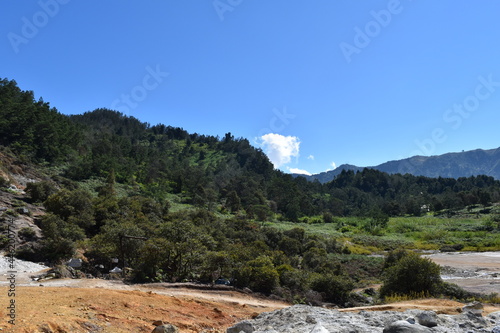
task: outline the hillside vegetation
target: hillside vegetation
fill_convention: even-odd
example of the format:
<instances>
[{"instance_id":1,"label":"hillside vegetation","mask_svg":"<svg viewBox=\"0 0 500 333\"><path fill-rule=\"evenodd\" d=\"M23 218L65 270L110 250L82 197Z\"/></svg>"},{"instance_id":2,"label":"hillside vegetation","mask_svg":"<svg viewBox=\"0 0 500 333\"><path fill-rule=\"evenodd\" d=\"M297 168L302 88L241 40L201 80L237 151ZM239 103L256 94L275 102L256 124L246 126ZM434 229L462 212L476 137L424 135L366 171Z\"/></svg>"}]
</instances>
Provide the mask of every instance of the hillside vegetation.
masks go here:
<instances>
[{"instance_id":1,"label":"hillside vegetation","mask_svg":"<svg viewBox=\"0 0 500 333\"><path fill-rule=\"evenodd\" d=\"M226 278L235 286L265 293L274 293L297 302L321 300L344 304L354 287L380 280L385 259L362 254L405 248L468 248L500 249L499 220L494 203L500 201L500 182L486 175L458 179L417 177L407 174L390 175L373 169L365 169L360 172L344 171L329 183L309 182L275 170L265 154L243 138L235 138L230 132L221 137L208 136L161 124L151 125L112 110L100 109L73 116L63 115L42 100L36 101L32 92L20 90L14 81L0 80L0 121L1 169L12 169L7 160L16 162L20 167L37 169L37 175L27 186L28 200L45 208L46 214L37 221L43 233L42 239L25 229L17 254L20 258L57 264L78 254L84 258L83 271L100 277L115 266L113 259L118 258L119 266L128 268L126 277L134 281L190 281L212 283L219 278ZM4 224L19 213L9 209L0 216ZM0 186L7 192L10 179L0 176ZM326 232L310 231L317 226Z\"/></svg>"}]
</instances>

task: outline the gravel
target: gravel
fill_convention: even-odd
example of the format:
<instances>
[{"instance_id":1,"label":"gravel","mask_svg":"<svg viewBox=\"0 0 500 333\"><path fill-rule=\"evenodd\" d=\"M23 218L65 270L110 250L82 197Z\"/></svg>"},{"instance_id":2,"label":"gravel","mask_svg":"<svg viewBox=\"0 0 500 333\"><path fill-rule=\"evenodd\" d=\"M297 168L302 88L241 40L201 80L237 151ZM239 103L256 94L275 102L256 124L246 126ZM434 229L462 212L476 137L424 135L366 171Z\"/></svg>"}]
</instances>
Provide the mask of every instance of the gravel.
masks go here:
<instances>
[{"instance_id":1,"label":"gravel","mask_svg":"<svg viewBox=\"0 0 500 333\"><path fill-rule=\"evenodd\" d=\"M26 273L33 273L49 268L47 266L35 263L14 258L13 264L14 268L10 267L11 263L9 262L10 258L0 254L0 275L6 275L8 271L15 271L19 273L21 272Z\"/></svg>"}]
</instances>

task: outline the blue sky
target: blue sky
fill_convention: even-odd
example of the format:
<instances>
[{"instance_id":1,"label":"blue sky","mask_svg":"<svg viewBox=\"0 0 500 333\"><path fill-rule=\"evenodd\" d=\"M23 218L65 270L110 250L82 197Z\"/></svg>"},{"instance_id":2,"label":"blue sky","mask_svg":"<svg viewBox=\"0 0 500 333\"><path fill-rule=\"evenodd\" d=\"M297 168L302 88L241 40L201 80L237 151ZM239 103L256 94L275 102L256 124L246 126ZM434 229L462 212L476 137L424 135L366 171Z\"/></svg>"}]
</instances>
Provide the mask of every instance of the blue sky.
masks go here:
<instances>
[{"instance_id":1,"label":"blue sky","mask_svg":"<svg viewBox=\"0 0 500 333\"><path fill-rule=\"evenodd\" d=\"M55 0L25 1L3 0L0 15L0 76L16 80L22 89L31 90L65 114L81 113L103 107L112 108L152 124L162 123L202 134L223 136L226 132L249 139L254 145L262 147L277 167L285 171L322 172L344 163L367 166L416 155L432 155L479 148L487 149L500 147L500 19L500 1L384 1L321 0L315 1L214 0L196 1L97 1Z\"/></svg>"}]
</instances>

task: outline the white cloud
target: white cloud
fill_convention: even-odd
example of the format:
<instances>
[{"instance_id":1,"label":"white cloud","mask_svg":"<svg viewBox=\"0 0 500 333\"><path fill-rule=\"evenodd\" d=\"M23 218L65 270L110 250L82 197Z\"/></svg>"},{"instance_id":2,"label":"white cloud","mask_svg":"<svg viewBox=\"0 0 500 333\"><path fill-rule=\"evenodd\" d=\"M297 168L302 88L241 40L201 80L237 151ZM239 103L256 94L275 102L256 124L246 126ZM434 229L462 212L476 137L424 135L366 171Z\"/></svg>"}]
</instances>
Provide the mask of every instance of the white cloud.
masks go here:
<instances>
[{"instance_id":1,"label":"white cloud","mask_svg":"<svg viewBox=\"0 0 500 333\"><path fill-rule=\"evenodd\" d=\"M278 168L290 162L292 157L298 157L299 153L300 139L294 136L285 136L278 134L273 133L269 133L262 136L258 138L258 142L273 164L277 168Z\"/></svg>"},{"instance_id":2,"label":"white cloud","mask_svg":"<svg viewBox=\"0 0 500 333\"><path fill-rule=\"evenodd\" d=\"M313 155L309 155L307 158L307 159L312 160L316 159L315 158Z\"/></svg>"},{"instance_id":3,"label":"white cloud","mask_svg":"<svg viewBox=\"0 0 500 333\"><path fill-rule=\"evenodd\" d=\"M332 161L330 164L330 167L332 168L329 168L325 171L331 171L336 169L337 168L336 163Z\"/></svg>"},{"instance_id":4,"label":"white cloud","mask_svg":"<svg viewBox=\"0 0 500 333\"><path fill-rule=\"evenodd\" d=\"M313 175L309 172L308 171L296 168L289 168L290 173L299 174L301 174L310 176Z\"/></svg>"}]
</instances>

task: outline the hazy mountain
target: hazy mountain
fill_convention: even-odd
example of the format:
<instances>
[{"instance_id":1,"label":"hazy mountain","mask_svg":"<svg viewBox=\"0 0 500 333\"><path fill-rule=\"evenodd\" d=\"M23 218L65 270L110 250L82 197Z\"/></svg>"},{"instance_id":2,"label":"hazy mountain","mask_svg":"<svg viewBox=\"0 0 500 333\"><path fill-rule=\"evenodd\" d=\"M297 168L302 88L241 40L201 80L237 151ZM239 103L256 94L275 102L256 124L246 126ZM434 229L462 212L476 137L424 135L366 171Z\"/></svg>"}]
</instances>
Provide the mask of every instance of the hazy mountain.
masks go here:
<instances>
[{"instance_id":1,"label":"hazy mountain","mask_svg":"<svg viewBox=\"0 0 500 333\"><path fill-rule=\"evenodd\" d=\"M347 164L343 164L332 170L328 170L330 171L323 172L309 176L310 175L296 174L291 174L296 177L299 176L305 177L307 179L311 181L317 180L321 183L326 183L330 181L344 170L362 171L365 167L360 167L353 165Z\"/></svg>"},{"instance_id":2,"label":"hazy mountain","mask_svg":"<svg viewBox=\"0 0 500 333\"><path fill-rule=\"evenodd\" d=\"M455 178L482 175L492 176L496 179L500 179L500 148L487 150L479 149L457 153L450 153L434 156L416 156L405 159L387 162L370 168L385 172L392 174L399 173L404 174L408 173L414 175L432 177L448 177ZM343 170L348 170L361 171L365 168L347 164L344 164L333 170L305 177L312 181L316 179L322 183L329 182Z\"/></svg>"}]
</instances>

